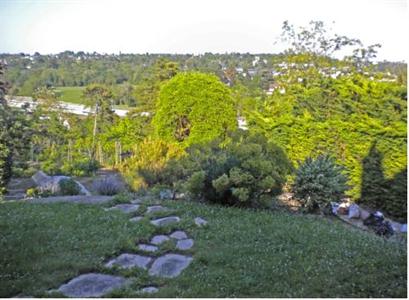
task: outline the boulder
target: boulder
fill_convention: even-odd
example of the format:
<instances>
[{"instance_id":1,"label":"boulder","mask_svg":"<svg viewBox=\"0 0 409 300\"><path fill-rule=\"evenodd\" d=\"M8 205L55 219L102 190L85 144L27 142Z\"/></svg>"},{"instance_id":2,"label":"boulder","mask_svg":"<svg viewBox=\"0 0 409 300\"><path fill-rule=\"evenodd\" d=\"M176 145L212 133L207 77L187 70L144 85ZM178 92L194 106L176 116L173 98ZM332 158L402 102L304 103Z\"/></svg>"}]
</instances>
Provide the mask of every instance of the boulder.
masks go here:
<instances>
[{"instance_id":1,"label":"boulder","mask_svg":"<svg viewBox=\"0 0 409 300\"><path fill-rule=\"evenodd\" d=\"M53 194L57 194L61 191L60 190L59 182L64 179L71 179L71 177L65 176L49 176L44 173L45 172L39 171L32 176L33 180L41 191L49 191ZM80 189L80 194L88 196L91 196L91 193L79 182L74 180L79 187Z\"/></svg>"},{"instance_id":2,"label":"boulder","mask_svg":"<svg viewBox=\"0 0 409 300\"><path fill-rule=\"evenodd\" d=\"M353 219L358 219L360 216L360 207L356 204L352 204L349 206L348 213L348 218L350 219L355 218Z\"/></svg>"}]
</instances>

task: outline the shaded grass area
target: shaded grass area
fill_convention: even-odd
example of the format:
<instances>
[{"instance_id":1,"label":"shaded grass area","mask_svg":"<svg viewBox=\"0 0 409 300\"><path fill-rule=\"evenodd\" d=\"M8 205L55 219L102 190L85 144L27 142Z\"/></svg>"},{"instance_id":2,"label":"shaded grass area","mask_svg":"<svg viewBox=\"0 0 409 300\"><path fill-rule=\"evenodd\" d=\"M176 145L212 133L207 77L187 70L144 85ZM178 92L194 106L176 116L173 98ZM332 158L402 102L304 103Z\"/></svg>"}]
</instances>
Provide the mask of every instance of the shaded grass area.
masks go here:
<instances>
[{"instance_id":1,"label":"shaded grass area","mask_svg":"<svg viewBox=\"0 0 409 300\"><path fill-rule=\"evenodd\" d=\"M406 280L407 276L406 248L400 244L388 241L369 233L350 228L341 223L316 216L293 215L281 212L258 211L205 205L194 203L169 201L162 204L173 209L167 213L159 213L155 216L175 215L182 217L181 223L158 229L150 225L149 220L155 215L147 216L139 223L128 222L129 215L111 211L106 212L99 206L64 204L41 204L9 203L0 205L0 296L12 296L18 293L44 295L45 290L55 288L77 275L91 271L119 274L132 278L132 284L127 288L113 292L108 296L117 297L142 297L136 292L142 287L153 284L161 289L154 297L405 297L407 292ZM109 258L126 251L142 253L136 249L136 241L147 242L154 233L170 233L176 229L185 230L195 241L194 247L185 253L194 257L192 264L178 277L173 279L151 278L144 270L106 270L102 264ZM209 226L198 228L193 222L198 215L209 221ZM174 252L172 242L162 246L160 253ZM144 204L136 214L143 213L148 204Z\"/></svg>"}]
</instances>

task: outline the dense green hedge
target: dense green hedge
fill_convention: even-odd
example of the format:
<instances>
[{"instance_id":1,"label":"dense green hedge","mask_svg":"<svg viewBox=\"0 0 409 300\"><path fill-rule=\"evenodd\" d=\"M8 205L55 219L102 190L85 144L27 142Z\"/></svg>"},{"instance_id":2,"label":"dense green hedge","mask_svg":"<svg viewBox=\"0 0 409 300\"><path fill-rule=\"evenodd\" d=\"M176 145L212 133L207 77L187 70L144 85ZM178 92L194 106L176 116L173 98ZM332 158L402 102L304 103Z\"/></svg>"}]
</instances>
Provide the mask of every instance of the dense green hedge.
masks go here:
<instances>
[{"instance_id":1,"label":"dense green hedge","mask_svg":"<svg viewBox=\"0 0 409 300\"><path fill-rule=\"evenodd\" d=\"M338 163L346 167L350 188L349 194L353 199L362 201L376 208L383 209L388 213L396 217L406 217L406 184L403 180L407 164L406 99L406 88L395 83L378 81L359 75L342 76L338 79L327 78L318 76L308 82L287 84L285 94L276 92L255 112L248 114L251 129L263 133L285 150L289 158L296 166L310 156L315 157L321 154L328 153L334 156ZM370 176L369 182L363 182L363 178L367 178L367 170L364 166L368 156L371 156L371 147L376 147L383 157L378 161L380 173L384 179L380 185L375 178ZM370 198L363 195L367 190L361 186L373 186Z\"/></svg>"}]
</instances>

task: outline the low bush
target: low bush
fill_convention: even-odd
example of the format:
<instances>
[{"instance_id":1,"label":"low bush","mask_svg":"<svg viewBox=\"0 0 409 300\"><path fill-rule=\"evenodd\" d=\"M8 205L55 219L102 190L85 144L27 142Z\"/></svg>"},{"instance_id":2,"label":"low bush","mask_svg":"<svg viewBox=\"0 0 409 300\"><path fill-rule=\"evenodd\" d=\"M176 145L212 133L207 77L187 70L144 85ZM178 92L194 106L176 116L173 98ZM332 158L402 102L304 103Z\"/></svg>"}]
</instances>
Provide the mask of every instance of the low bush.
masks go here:
<instances>
[{"instance_id":1,"label":"low bush","mask_svg":"<svg viewBox=\"0 0 409 300\"><path fill-rule=\"evenodd\" d=\"M323 209L329 202L338 202L344 195L348 188L347 183L347 177L343 174L344 168L336 164L334 159L328 156L320 156L316 159L308 158L301 164L297 171L293 186L294 195L302 204L307 211L312 211L318 209Z\"/></svg>"},{"instance_id":2,"label":"low bush","mask_svg":"<svg viewBox=\"0 0 409 300\"><path fill-rule=\"evenodd\" d=\"M68 179L63 179L58 182L60 190L60 194L65 195L77 195L79 194L81 190L77 183L72 179L70 178L66 178Z\"/></svg>"},{"instance_id":3,"label":"low bush","mask_svg":"<svg viewBox=\"0 0 409 300\"><path fill-rule=\"evenodd\" d=\"M175 143L169 143L162 140L147 138L136 146L133 156L124 161L120 168L121 172L129 186L134 190L160 183L167 182L166 174L163 171L167 163L170 160L174 158L179 158L184 155L184 150Z\"/></svg>"},{"instance_id":4,"label":"low bush","mask_svg":"<svg viewBox=\"0 0 409 300\"><path fill-rule=\"evenodd\" d=\"M238 133L230 136L230 142L221 144L221 140L217 139L207 145L195 145L187 149L187 156L179 160L174 160L169 163L163 173L169 182L173 182L175 191L181 188L187 191L194 198L228 205L251 206L256 207L265 205L272 201L273 197L281 193L282 188L286 180L286 176L291 173L292 167L283 151L279 147L268 141L261 135L251 135L247 133Z\"/></svg>"},{"instance_id":5,"label":"low bush","mask_svg":"<svg viewBox=\"0 0 409 300\"><path fill-rule=\"evenodd\" d=\"M103 195L112 196L124 191L124 186L121 181L117 178L113 176L108 176L101 179L94 181L93 185L98 194Z\"/></svg>"}]
</instances>

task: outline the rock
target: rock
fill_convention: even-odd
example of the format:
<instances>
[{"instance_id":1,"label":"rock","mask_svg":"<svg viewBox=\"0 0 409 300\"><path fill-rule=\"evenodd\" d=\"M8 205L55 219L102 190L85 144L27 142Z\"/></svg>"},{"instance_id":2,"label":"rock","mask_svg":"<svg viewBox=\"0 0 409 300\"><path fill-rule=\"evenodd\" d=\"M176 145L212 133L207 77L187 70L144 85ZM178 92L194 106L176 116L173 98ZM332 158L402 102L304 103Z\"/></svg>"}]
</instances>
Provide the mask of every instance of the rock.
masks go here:
<instances>
[{"instance_id":1,"label":"rock","mask_svg":"<svg viewBox=\"0 0 409 300\"><path fill-rule=\"evenodd\" d=\"M177 231L173 232L170 236L172 238L179 240L183 239L187 239L188 238L187 234L183 231Z\"/></svg>"},{"instance_id":2,"label":"rock","mask_svg":"<svg viewBox=\"0 0 409 300\"><path fill-rule=\"evenodd\" d=\"M134 199L130 201L132 204L141 204L142 202L142 200L140 199Z\"/></svg>"},{"instance_id":3,"label":"rock","mask_svg":"<svg viewBox=\"0 0 409 300\"><path fill-rule=\"evenodd\" d=\"M203 226L207 225L208 223L207 221L200 217L196 217L194 220L196 225L200 227Z\"/></svg>"},{"instance_id":4,"label":"rock","mask_svg":"<svg viewBox=\"0 0 409 300\"><path fill-rule=\"evenodd\" d=\"M60 190L59 182L64 179L71 179L71 177L65 176L49 176L44 173L45 172L39 171L32 176L33 181L37 184L38 188L43 191L49 191L53 194L57 194L61 191ZM91 196L91 193L79 182L74 180L80 189L80 194L88 196Z\"/></svg>"},{"instance_id":5,"label":"rock","mask_svg":"<svg viewBox=\"0 0 409 300\"><path fill-rule=\"evenodd\" d=\"M402 225L403 224L397 223L399 222L389 221L390 224L394 232L399 232Z\"/></svg>"},{"instance_id":6,"label":"rock","mask_svg":"<svg viewBox=\"0 0 409 300\"><path fill-rule=\"evenodd\" d=\"M339 203L333 202L330 203L331 209L331 211L333 215L337 215L337 211L339 206Z\"/></svg>"},{"instance_id":7,"label":"rock","mask_svg":"<svg viewBox=\"0 0 409 300\"><path fill-rule=\"evenodd\" d=\"M150 206L147 208L147 212L145 213L151 214L149 213L154 213L163 211L167 211L168 209L165 207L158 205L156 206Z\"/></svg>"},{"instance_id":8,"label":"rock","mask_svg":"<svg viewBox=\"0 0 409 300\"><path fill-rule=\"evenodd\" d=\"M153 286L148 286L150 287L146 287L140 290L142 291L139 292L144 293L149 293L149 294L158 292L159 290L158 288Z\"/></svg>"},{"instance_id":9,"label":"rock","mask_svg":"<svg viewBox=\"0 0 409 300\"><path fill-rule=\"evenodd\" d=\"M407 224L403 224L400 229L400 232L405 233L407 233Z\"/></svg>"},{"instance_id":10,"label":"rock","mask_svg":"<svg viewBox=\"0 0 409 300\"><path fill-rule=\"evenodd\" d=\"M166 226L171 224L176 223L180 221L180 218L176 216L170 216L168 217L161 218L154 220L152 220L151 223L152 224L156 226Z\"/></svg>"},{"instance_id":11,"label":"rock","mask_svg":"<svg viewBox=\"0 0 409 300\"><path fill-rule=\"evenodd\" d=\"M149 271L149 275L162 277L171 278L178 276L191 262L194 258L177 254L167 254L160 257L155 260L151 267Z\"/></svg>"},{"instance_id":12,"label":"rock","mask_svg":"<svg viewBox=\"0 0 409 300\"><path fill-rule=\"evenodd\" d=\"M348 218L351 219L353 218L358 219L360 216L360 207L356 204L352 204L349 206L348 213Z\"/></svg>"},{"instance_id":13,"label":"rock","mask_svg":"<svg viewBox=\"0 0 409 300\"><path fill-rule=\"evenodd\" d=\"M128 269L136 267L144 269L147 269L147 265L151 262L152 258L150 257L143 256L134 254L130 254L126 253L122 254L116 258L111 260L107 263L105 265L106 267L111 268L115 266L117 266L124 269Z\"/></svg>"},{"instance_id":14,"label":"rock","mask_svg":"<svg viewBox=\"0 0 409 300\"><path fill-rule=\"evenodd\" d=\"M138 249L143 251L150 252L156 252L158 249L159 248L153 245L145 244L139 244L138 247Z\"/></svg>"},{"instance_id":15,"label":"rock","mask_svg":"<svg viewBox=\"0 0 409 300\"><path fill-rule=\"evenodd\" d=\"M193 239L182 239L184 240L179 240L176 245L176 248L179 250L187 250L193 247L194 242Z\"/></svg>"},{"instance_id":16,"label":"rock","mask_svg":"<svg viewBox=\"0 0 409 300\"><path fill-rule=\"evenodd\" d=\"M160 195L159 195L161 200L166 200L173 199L173 193L170 189L166 189L161 191L160 190Z\"/></svg>"},{"instance_id":17,"label":"rock","mask_svg":"<svg viewBox=\"0 0 409 300\"><path fill-rule=\"evenodd\" d=\"M169 237L165 235L157 235L153 237L150 242L151 244L158 245L162 244L164 242L169 240Z\"/></svg>"},{"instance_id":18,"label":"rock","mask_svg":"<svg viewBox=\"0 0 409 300\"><path fill-rule=\"evenodd\" d=\"M46 183L51 180L51 177L47 175L42 171L38 171L31 177L35 183L39 186L40 186Z\"/></svg>"},{"instance_id":19,"label":"rock","mask_svg":"<svg viewBox=\"0 0 409 300\"><path fill-rule=\"evenodd\" d=\"M343 203L341 203L338 208L337 210L337 214L345 215L348 214L348 210L349 204L345 202Z\"/></svg>"},{"instance_id":20,"label":"rock","mask_svg":"<svg viewBox=\"0 0 409 300\"><path fill-rule=\"evenodd\" d=\"M66 284L63 285L57 290L68 297L82 298L91 297L101 297L115 289L120 288L124 286L130 282L123 277L92 273L81 275L71 280Z\"/></svg>"},{"instance_id":21,"label":"rock","mask_svg":"<svg viewBox=\"0 0 409 300\"><path fill-rule=\"evenodd\" d=\"M125 213L130 213L134 212L138 210L140 206L136 204L119 204L111 208L112 209L119 210Z\"/></svg>"},{"instance_id":22,"label":"rock","mask_svg":"<svg viewBox=\"0 0 409 300\"><path fill-rule=\"evenodd\" d=\"M360 219L362 220L366 220L370 215L370 213L364 209L361 208L360 211Z\"/></svg>"},{"instance_id":23,"label":"rock","mask_svg":"<svg viewBox=\"0 0 409 300\"><path fill-rule=\"evenodd\" d=\"M142 220L144 218L141 216L137 216L132 218L129 220L132 222L138 222Z\"/></svg>"}]
</instances>

